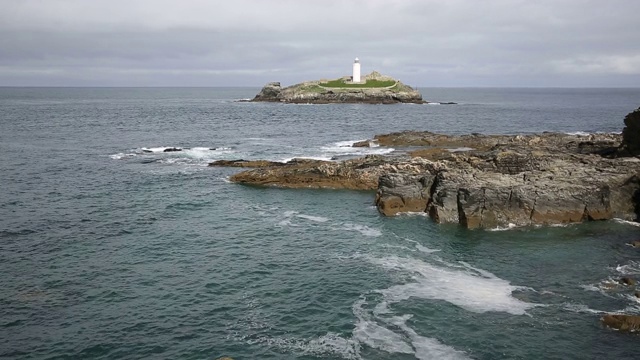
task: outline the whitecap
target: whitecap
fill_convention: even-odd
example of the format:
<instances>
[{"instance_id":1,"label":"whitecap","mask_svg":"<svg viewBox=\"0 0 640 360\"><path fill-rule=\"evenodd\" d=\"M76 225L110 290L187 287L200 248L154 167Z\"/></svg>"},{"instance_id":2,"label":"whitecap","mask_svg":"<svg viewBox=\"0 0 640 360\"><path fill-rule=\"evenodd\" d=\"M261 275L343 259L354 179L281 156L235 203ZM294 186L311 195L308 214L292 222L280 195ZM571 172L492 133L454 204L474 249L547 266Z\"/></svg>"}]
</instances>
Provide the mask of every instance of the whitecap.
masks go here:
<instances>
[{"instance_id":1,"label":"whitecap","mask_svg":"<svg viewBox=\"0 0 640 360\"><path fill-rule=\"evenodd\" d=\"M127 158L135 157L136 155L137 154L129 153L119 153L115 154L109 155L110 158L115 160L119 160Z\"/></svg>"},{"instance_id":2,"label":"whitecap","mask_svg":"<svg viewBox=\"0 0 640 360\"><path fill-rule=\"evenodd\" d=\"M465 263L460 267L441 261L445 266L439 266L413 258L405 258L394 256L382 258L369 257L370 261L387 269L411 273L415 282L393 286L387 289L379 291L387 302L394 303L406 300L412 297L426 299L443 300L472 312L482 313L492 311L509 313L515 315L525 315L527 310L538 305L518 300L511 295L513 291L522 289L522 287L511 285L508 281L501 279L487 271L475 268Z\"/></svg>"},{"instance_id":3,"label":"whitecap","mask_svg":"<svg viewBox=\"0 0 640 360\"><path fill-rule=\"evenodd\" d=\"M343 225L343 229L348 230L353 230L358 232L365 236L373 237L377 237L382 235L382 233L379 229L371 228L365 225L346 223L344 224Z\"/></svg>"}]
</instances>

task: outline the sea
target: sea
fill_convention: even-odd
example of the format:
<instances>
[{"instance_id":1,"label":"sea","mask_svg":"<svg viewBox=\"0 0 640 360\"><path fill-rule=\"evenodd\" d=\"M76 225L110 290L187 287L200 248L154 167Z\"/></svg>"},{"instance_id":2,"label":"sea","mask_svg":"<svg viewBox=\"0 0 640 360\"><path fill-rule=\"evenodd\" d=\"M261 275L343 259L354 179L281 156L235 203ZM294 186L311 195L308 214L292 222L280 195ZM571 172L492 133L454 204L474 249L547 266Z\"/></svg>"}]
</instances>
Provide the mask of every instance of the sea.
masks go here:
<instances>
[{"instance_id":1,"label":"sea","mask_svg":"<svg viewBox=\"0 0 640 360\"><path fill-rule=\"evenodd\" d=\"M621 277L640 279L640 250L626 244L640 238L639 223L614 220L556 227L511 227L471 231L455 225L441 225L418 213L385 218L374 208L374 192L321 189L288 189L234 184L228 178L242 169L207 167L210 162L222 159L262 159L280 161L301 158L336 160L402 151L385 147L353 148L351 144L381 134L405 130L422 130L450 134L522 134L548 131L580 134L622 132L624 116L640 106L640 89L482 88L419 88L426 100L457 104L389 105L345 104L319 105L238 102L254 96L260 88L0 88L0 357L4 359L215 359L225 356L238 359L633 359L640 357L640 335L614 331L600 325L603 313L640 314L640 299L634 296L634 288L617 284Z\"/></svg>"}]
</instances>

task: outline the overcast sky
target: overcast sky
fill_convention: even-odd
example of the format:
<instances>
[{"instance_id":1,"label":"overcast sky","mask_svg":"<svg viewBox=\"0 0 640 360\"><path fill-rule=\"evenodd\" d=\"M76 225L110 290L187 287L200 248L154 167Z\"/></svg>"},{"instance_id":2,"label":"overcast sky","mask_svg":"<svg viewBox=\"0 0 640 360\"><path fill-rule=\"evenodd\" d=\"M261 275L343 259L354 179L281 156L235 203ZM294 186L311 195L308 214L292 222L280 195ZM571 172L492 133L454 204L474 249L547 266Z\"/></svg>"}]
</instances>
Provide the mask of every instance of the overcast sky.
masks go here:
<instances>
[{"instance_id":1,"label":"overcast sky","mask_svg":"<svg viewBox=\"0 0 640 360\"><path fill-rule=\"evenodd\" d=\"M269 81L280 81L286 85L308 80L349 75L355 57L360 57L363 74L375 70L397 78L410 85L423 87L489 86L640 87L640 1L634 0L384 0L217 0L0 0L0 86L260 86Z\"/></svg>"}]
</instances>

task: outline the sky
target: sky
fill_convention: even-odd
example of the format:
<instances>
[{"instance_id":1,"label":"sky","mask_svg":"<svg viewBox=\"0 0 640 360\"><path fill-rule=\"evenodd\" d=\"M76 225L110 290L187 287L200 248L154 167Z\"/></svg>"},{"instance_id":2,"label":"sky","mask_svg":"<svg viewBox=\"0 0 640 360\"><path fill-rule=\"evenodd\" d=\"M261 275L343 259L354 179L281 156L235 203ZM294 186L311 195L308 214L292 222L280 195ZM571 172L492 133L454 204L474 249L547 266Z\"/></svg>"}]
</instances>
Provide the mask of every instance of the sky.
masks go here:
<instances>
[{"instance_id":1,"label":"sky","mask_svg":"<svg viewBox=\"0 0 640 360\"><path fill-rule=\"evenodd\" d=\"M360 58L363 74L375 70L417 87L640 87L640 1L634 0L328 0L317 1L295 0L0 0L0 86L261 86L273 80L288 85L308 80L329 79L350 75L354 58Z\"/></svg>"}]
</instances>

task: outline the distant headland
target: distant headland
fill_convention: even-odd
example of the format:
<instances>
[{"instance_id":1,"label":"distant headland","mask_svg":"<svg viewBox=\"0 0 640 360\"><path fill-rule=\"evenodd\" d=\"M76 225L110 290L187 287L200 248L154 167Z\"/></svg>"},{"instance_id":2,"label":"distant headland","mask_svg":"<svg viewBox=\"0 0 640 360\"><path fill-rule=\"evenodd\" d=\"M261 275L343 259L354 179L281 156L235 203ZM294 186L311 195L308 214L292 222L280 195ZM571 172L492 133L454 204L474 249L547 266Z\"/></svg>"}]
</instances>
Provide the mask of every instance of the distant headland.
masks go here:
<instances>
[{"instance_id":1,"label":"distant headland","mask_svg":"<svg viewBox=\"0 0 640 360\"><path fill-rule=\"evenodd\" d=\"M376 71L364 76L360 76L360 63L357 57L353 65L353 75L331 80L317 80L304 82L283 88L279 82L271 82L265 85L252 101L261 102L308 103L318 104L341 103L362 103L381 104L410 103L421 104L426 103L419 91L389 76L383 75Z\"/></svg>"}]
</instances>

